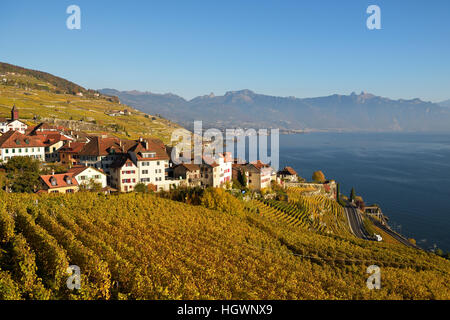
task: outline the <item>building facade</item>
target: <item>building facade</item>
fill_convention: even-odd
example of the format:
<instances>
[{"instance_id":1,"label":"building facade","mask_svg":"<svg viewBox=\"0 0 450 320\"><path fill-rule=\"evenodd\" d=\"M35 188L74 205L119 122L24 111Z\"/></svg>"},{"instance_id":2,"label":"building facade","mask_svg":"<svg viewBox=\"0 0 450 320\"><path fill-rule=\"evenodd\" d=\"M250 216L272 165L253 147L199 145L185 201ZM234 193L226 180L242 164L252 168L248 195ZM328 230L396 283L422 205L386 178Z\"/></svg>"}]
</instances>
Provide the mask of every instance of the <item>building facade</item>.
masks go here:
<instances>
[{"instance_id":1,"label":"building facade","mask_svg":"<svg viewBox=\"0 0 450 320\"><path fill-rule=\"evenodd\" d=\"M68 170L68 174L70 172L77 181L79 186L89 186L90 182L92 181L99 184L103 188L107 187L107 179L106 174L99 170L95 168L83 166L74 166Z\"/></svg>"},{"instance_id":2,"label":"building facade","mask_svg":"<svg viewBox=\"0 0 450 320\"><path fill-rule=\"evenodd\" d=\"M40 178L42 184L42 188L39 192L52 193L76 193L79 189L77 180L73 177L72 173L63 173L63 174L42 175Z\"/></svg>"},{"instance_id":3,"label":"building facade","mask_svg":"<svg viewBox=\"0 0 450 320\"><path fill-rule=\"evenodd\" d=\"M45 161L45 145L41 139L36 137L27 136L23 134L18 131L9 131L0 136L0 159L4 162L6 162L13 157L22 156L26 156L41 161Z\"/></svg>"}]
</instances>

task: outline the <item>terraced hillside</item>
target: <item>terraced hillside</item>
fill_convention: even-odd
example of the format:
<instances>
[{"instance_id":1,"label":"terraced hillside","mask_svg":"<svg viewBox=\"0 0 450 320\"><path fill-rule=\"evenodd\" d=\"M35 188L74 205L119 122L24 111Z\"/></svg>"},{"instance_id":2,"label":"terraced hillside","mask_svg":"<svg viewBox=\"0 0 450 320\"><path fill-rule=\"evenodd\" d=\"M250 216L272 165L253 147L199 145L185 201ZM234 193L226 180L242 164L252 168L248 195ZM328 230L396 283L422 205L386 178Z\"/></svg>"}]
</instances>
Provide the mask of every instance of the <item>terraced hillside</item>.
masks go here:
<instances>
[{"instance_id":1,"label":"terraced hillside","mask_svg":"<svg viewBox=\"0 0 450 320\"><path fill-rule=\"evenodd\" d=\"M20 109L20 118L25 120L30 124L34 124L40 121L56 121L60 124L95 134L102 133L108 133L119 137L135 139L141 136L150 136L159 138L168 143L173 130L180 127L176 124L165 119L152 115L148 115L125 105L120 104L117 98L101 95L92 90L87 90L66 80L44 73L0 63L0 117L9 117L11 107L14 103ZM131 115L119 115L115 116L107 115L118 111L122 111L126 109Z\"/></svg>"},{"instance_id":2,"label":"terraced hillside","mask_svg":"<svg viewBox=\"0 0 450 320\"><path fill-rule=\"evenodd\" d=\"M9 194L0 191L0 299L14 298L37 299L299 299L450 299L450 262L430 253L399 245L362 241L350 235L325 234L274 222L263 214L249 209L249 204L243 202L231 212L226 213L164 199L148 194L99 195L91 193L79 193L72 195L41 195ZM366 268L373 263L382 268L381 290L368 290ZM68 265L78 265L81 271L81 289L72 291L66 287Z\"/></svg>"}]
</instances>

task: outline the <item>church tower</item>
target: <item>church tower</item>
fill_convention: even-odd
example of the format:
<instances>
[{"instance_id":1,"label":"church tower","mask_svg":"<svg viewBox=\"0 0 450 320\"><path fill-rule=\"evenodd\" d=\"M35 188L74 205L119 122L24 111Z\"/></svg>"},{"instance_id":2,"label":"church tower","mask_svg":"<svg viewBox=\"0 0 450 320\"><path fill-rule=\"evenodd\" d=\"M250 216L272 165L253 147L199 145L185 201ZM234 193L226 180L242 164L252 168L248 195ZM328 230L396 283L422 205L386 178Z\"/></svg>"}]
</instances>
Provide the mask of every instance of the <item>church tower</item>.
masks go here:
<instances>
[{"instance_id":1,"label":"church tower","mask_svg":"<svg viewBox=\"0 0 450 320\"><path fill-rule=\"evenodd\" d=\"M18 120L19 118L19 112L14 103L12 110L11 111L11 121Z\"/></svg>"}]
</instances>

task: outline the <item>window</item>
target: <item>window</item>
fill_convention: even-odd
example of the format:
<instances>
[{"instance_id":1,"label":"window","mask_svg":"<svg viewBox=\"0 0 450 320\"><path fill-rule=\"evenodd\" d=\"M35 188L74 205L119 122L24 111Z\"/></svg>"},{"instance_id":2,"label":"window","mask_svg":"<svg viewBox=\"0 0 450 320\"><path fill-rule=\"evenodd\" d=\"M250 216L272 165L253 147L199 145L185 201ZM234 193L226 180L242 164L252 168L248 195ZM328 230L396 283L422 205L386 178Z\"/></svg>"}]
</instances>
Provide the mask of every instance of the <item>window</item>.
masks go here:
<instances>
[{"instance_id":1,"label":"window","mask_svg":"<svg viewBox=\"0 0 450 320\"><path fill-rule=\"evenodd\" d=\"M156 153L152 152L150 153L145 153L144 152L143 157L148 158L154 158L156 155Z\"/></svg>"},{"instance_id":2,"label":"window","mask_svg":"<svg viewBox=\"0 0 450 320\"><path fill-rule=\"evenodd\" d=\"M142 174L148 174L148 170L142 170Z\"/></svg>"},{"instance_id":3,"label":"window","mask_svg":"<svg viewBox=\"0 0 450 320\"><path fill-rule=\"evenodd\" d=\"M6 149L5 153L9 153L9 149Z\"/></svg>"},{"instance_id":4,"label":"window","mask_svg":"<svg viewBox=\"0 0 450 320\"><path fill-rule=\"evenodd\" d=\"M57 181L56 178L52 177L50 178L50 182L52 186L56 186L57 185Z\"/></svg>"},{"instance_id":5,"label":"window","mask_svg":"<svg viewBox=\"0 0 450 320\"><path fill-rule=\"evenodd\" d=\"M72 189L68 189L67 188L66 193L74 193L74 190Z\"/></svg>"},{"instance_id":6,"label":"window","mask_svg":"<svg viewBox=\"0 0 450 320\"><path fill-rule=\"evenodd\" d=\"M159 166L160 165L160 161L157 161L157 165Z\"/></svg>"}]
</instances>

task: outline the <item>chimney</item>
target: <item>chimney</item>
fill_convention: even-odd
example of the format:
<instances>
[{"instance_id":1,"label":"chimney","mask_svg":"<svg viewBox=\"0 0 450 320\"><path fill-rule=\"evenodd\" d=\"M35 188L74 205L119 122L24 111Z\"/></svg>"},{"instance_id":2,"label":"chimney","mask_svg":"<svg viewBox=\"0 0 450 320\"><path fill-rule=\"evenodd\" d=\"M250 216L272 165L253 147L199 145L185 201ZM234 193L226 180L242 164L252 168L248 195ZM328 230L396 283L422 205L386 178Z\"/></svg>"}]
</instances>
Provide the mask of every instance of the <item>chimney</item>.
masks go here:
<instances>
[{"instance_id":1,"label":"chimney","mask_svg":"<svg viewBox=\"0 0 450 320\"><path fill-rule=\"evenodd\" d=\"M52 171L52 175L55 175L55 172L53 168Z\"/></svg>"},{"instance_id":2,"label":"chimney","mask_svg":"<svg viewBox=\"0 0 450 320\"><path fill-rule=\"evenodd\" d=\"M147 139L145 142L145 149L148 150L149 148L149 144Z\"/></svg>"}]
</instances>

